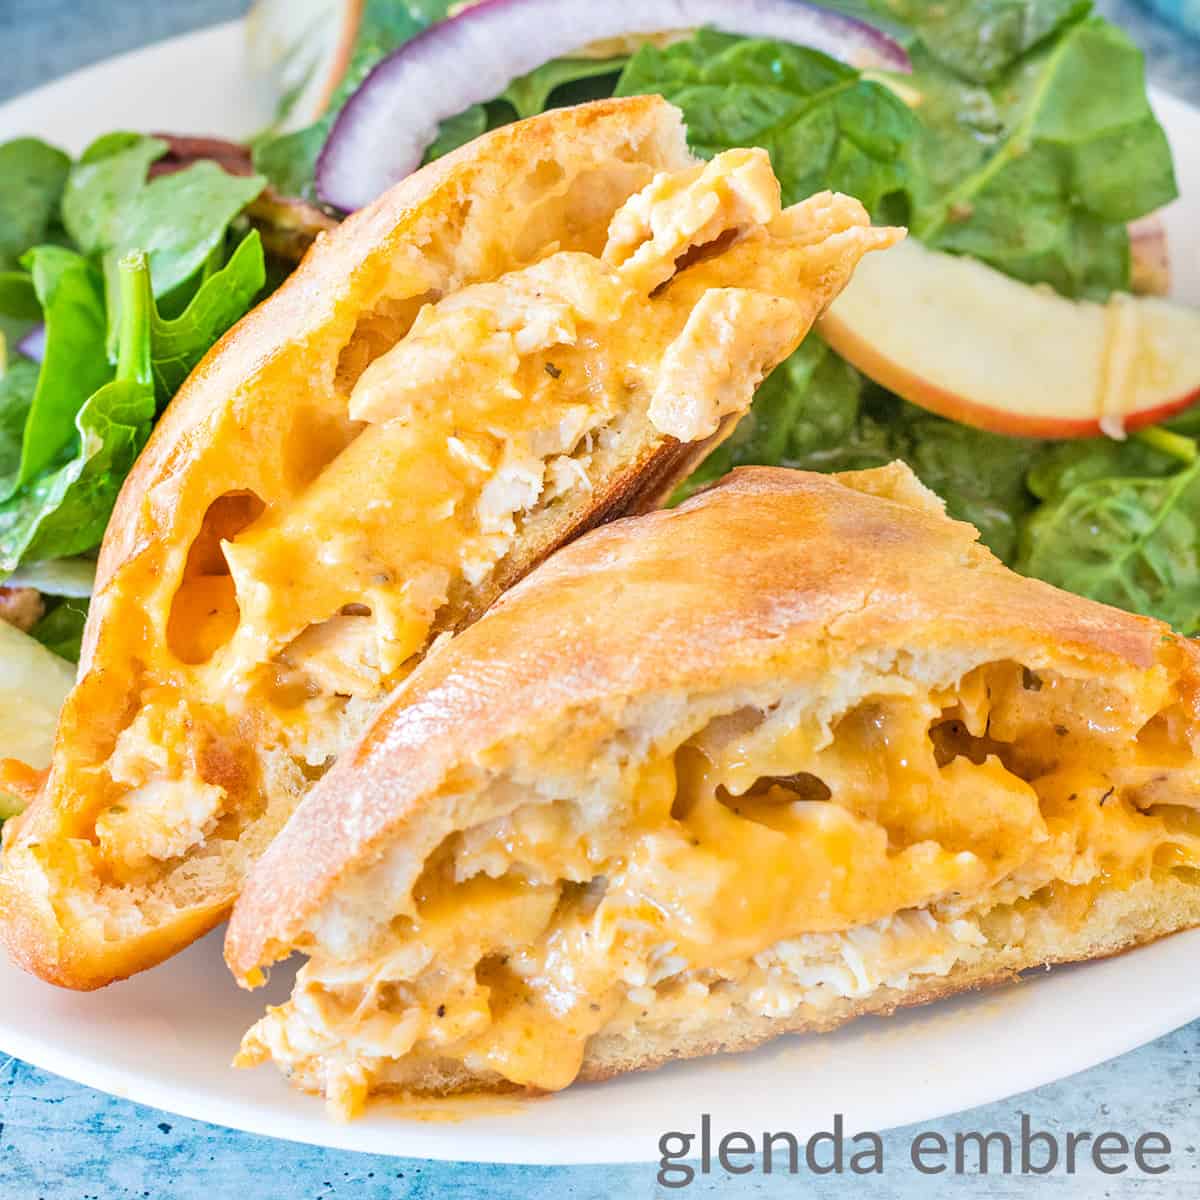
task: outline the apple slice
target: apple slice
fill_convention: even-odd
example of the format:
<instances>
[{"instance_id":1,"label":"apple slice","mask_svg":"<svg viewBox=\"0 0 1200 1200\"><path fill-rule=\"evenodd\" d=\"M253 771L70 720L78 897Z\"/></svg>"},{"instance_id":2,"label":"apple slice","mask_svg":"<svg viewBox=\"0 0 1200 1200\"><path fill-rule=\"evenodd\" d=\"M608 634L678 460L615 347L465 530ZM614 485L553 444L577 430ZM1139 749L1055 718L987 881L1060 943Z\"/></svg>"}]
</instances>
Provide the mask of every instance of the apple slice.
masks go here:
<instances>
[{"instance_id":1,"label":"apple slice","mask_svg":"<svg viewBox=\"0 0 1200 1200\"><path fill-rule=\"evenodd\" d=\"M1114 437L1165 418L1200 399L1200 312L1159 298L1115 294L1107 304L1068 301L1047 287L1020 283L978 261L932 250L911 239L863 261L849 286L824 316L818 329L833 348L868 377L915 404L964 423L1006 434L1062 438L1093 436L1102 432Z\"/></svg>"},{"instance_id":2,"label":"apple slice","mask_svg":"<svg viewBox=\"0 0 1200 1200\"><path fill-rule=\"evenodd\" d=\"M1171 274L1167 233L1164 221L1159 213L1153 213L1131 223L1128 228L1130 239L1131 267L1131 290L1137 294L1158 295L1168 295L1171 285Z\"/></svg>"},{"instance_id":3,"label":"apple slice","mask_svg":"<svg viewBox=\"0 0 1200 1200\"><path fill-rule=\"evenodd\" d=\"M267 86L274 101L283 105L286 110L278 127L281 132L298 129L317 119L323 113L347 69L362 18L363 0L255 0L247 17L248 60L251 72Z\"/></svg>"}]
</instances>

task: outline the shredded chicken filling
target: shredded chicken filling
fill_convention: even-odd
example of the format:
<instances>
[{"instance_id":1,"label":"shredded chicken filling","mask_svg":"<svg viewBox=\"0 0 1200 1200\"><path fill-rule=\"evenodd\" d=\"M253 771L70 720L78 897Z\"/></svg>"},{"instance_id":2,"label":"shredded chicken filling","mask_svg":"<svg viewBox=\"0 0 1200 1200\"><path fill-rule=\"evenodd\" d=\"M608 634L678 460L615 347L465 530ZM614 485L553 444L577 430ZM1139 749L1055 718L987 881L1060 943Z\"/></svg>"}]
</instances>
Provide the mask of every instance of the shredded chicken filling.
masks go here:
<instances>
[{"instance_id":1,"label":"shredded chicken filling","mask_svg":"<svg viewBox=\"0 0 1200 1200\"><path fill-rule=\"evenodd\" d=\"M1137 698L1104 693L1103 686L1001 663L975 669L952 689L867 697L828 727L786 721L787 710L730 712L674 748L628 769L624 802L599 819L568 801L520 805L509 816L452 836L429 861L412 897L411 915L398 916L365 956L345 960L314 947L289 1003L272 1011L246 1036L242 1062L274 1058L350 1113L372 1087L413 1086L431 1065L448 1064L530 1088L559 1089L576 1077L591 1038L686 1027L734 1013L760 1017L819 1016L838 1002L972 965L987 951L995 913L1034 902L1076 922L1101 889L1127 887L1163 872L1200 867L1199 779L1190 748L1177 740L1175 698L1166 682L1148 683Z\"/></svg>"},{"instance_id":2,"label":"shredded chicken filling","mask_svg":"<svg viewBox=\"0 0 1200 1200\"><path fill-rule=\"evenodd\" d=\"M397 683L440 631L439 617L457 597L484 583L510 552L524 524L558 501L590 494L596 474L612 470L639 421L680 440L699 441L715 433L726 416L745 407L764 374L791 351L805 322L798 297L838 254L839 214L819 208L802 219L780 207L780 192L765 151L726 152L707 164L659 176L616 211L601 255L544 246L527 266L442 296L430 285L390 346L379 342L384 322L370 325L371 355L356 368L348 403L349 440L288 504L260 506L246 525L213 542L211 574L195 578L172 620L176 651L192 667L186 694L247 712L260 741L278 740L301 772L322 769L360 730L373 701ZM97 815L98 845L128 879L139 863L145 875L227 833L235 837L259 799L251 779L247 799L202 775L182 776L147 771L127 785L142 789L131 805L120 787ZM204 793L195 800L145 785L179 781ZM160 828L175 810L185 816L168 838ZM149 692L133 733L159 703ZM372 479L403 480L403 486L362 487ZM138 848L127 855L116 843L126 840Z\"/></svg>"}]
</instances>

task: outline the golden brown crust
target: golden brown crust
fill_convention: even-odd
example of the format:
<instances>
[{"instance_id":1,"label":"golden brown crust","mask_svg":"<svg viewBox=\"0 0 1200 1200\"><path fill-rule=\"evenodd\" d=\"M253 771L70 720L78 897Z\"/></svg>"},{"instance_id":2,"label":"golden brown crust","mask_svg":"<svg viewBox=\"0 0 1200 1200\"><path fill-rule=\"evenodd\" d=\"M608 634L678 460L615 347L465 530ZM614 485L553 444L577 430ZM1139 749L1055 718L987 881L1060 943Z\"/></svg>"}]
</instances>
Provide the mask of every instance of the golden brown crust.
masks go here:
<instances>
[{"instance_id":1,"label":"golden brown crust","mask_svg":"<svg viewBox=\"0 0 1200 1200\"><path fill-rule=\"evenodd\" d=\"M665 504L682 481L717 447L732 433L740 417L737 413L723 421L714 436L697 443L683 443L669 437L613 475L608 486L595 492L586 506L564 526L556 525L551 537L537 537L535 531L528 530L520 561L506 560L494 573L454 632L459 632L483 614L499 597L547 559L558 548L597 528L618 518L646 514Z\"/></svg>"},{"instance_id":2,"label":"golden brown crust","mask_svg":"<svg viewBox=\"0 0 1200 1200\"><path fill-rule=\"evenodd\" d=\"M178 394L122 490L102 551L77 685L64 706L48 786L9 840L0 885L0 905L20 911L3 932L19 962L65 986L92 988L153 965L212 925L236 897L242 878L320 771L348 745L370 709L444 632L460 631L557 546L604 520L650 507L730 429L760 376L795 347L868 250L890 244L899 232L871 229L863 206L846 196L818 195L768 224L753 218L744 237L712 240L719 250L661 284L633 289L686 324L624 322L636 338L598 349L619 365L605 371L605 424L587 433L586 450L546 465L579 468L583 483L556 484L478 554L457 540L485 542L480 506L450 498L453 534L408 531L405 510L458 439L455 424L438 425L437 452L401 455L390 474L376 466L392 413L373 421L351 402L367 372L384 363L417 321L474 284L548 262L547 250L601 254L615 213L659 174L692 167L678 112L659 97L642 97L562 110L499 130L418 173L317 243L288 282L217 345ZM762 151L746 151L730 170L744 170L773 213L779 192ZM696 329L710 329L742 352L689 371ZM349 618L369 617L369 650L339 639ZM652 409L661 391L680 409L673 424L657 425ZM664 236L709 236L685 211ZM312 633L325 656L323 680L309 673ZM511 320L507 282L487 302ZM680 258L653 233L668 275ZM758 306L723 308L731 296L759 295ZM728 413L714 437L684 445L666 434L700 438ZM340 549L313 568L313 542ZM634 220L631 247L647 234Z\"/></svg>"},{"instance_id":3,"label":"golden brown crust","mask_svg":"<svg viewBox=\"0 0 1200 1200\"><path fill-rule=\"evenodd\" d=\"M761 682L795 663L836 676L849 657L879 650L917 654L986 645L1029 665L1100 674L1135 674L1161 662L1184 681L1195 714L1199 651L1158 622L1108 608L1011 573L978 543L972 527L947 520L936 500L898 463L889 468L834 477L767 468L745 468L677 509L611 524L563 549L497 602L483 619L422 666L396 693L358 746L343 757L260 862L233 916L226 945L228 963L240 979L287 953L344 881L400 840L420 838L434 797L458 768L482 762L501 769L516 747L541 745L581 710L615 731L628 704L654 694L696 694Z\"/></svg>"},{"instance_id":4,"label":"golden brown crust","mask_svg":"<svg viewBox=\"0 0 1200 1200\"><path fill-rule=\"evenodd\" d=\"M126 979L167 960L183 947L213 931L227 916L229 905L223 898L209 907L188 909L182 921L148 930L144 935L106 946L101 942L72 936L44 905L31 901L31 891L16 877L0 875L0 935L11 960L23 969L56 986L78 991L92 991Z\"/></svg>"},{"instance_id":5,"label":"golden brown crust","mask_svg":"<svg viewBox=\"0 0 1200 1200\"><path fill-rule=\"evenodd\" d=\"M676 169L689 163L678 112L657 96L597 102L506 127L424 169L317 241L290 280L221 339L175 397L122 488L100 552L96 586L82 648L79 682L64 705L50 778L42 794L10 832L0 882L0 933L16 961L51 982L85 990L153 966L221 921L234 895L213 895L180 911L170 922L109 942L85 921L61 914L53 889L70 890L71 840L89 837L96 805L92 782L136 708L139 692L171 656L163 642L169 608L190 545L211 502L223 494L248 488L269 504L287 502L288 489L277 468L266 466L288 435L285 406L305 375L318 375L354 334L357 318L383 295L407 244L463 230L465 209L479 196L502 196L510 182L542 161L573 160L585 171L616 160L636 165L638 187L660 169ZM681 465L678 448L662 439L612 478L579 528L641 502L647 480ZM502 230L486 224L482 240L454 262L454 288L514 265ZM573 531L547 530L527 560L514 552L485 601ZM65 869L65 885L49 876Z\"/></svg>"}]
</instances>

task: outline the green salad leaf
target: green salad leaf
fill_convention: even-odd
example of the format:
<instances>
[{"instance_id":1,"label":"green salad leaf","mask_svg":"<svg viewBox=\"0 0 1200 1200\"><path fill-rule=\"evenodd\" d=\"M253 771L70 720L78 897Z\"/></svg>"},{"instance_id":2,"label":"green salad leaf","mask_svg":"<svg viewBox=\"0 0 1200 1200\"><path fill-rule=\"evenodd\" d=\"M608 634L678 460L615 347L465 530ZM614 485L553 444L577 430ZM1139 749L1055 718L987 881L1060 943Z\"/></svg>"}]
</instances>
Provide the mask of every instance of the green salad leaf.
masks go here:
<instances>
[{"instance_id":1,"label":"green salad leaf","mask_svg":"<svg viewBox=\"0 0 1200 1200\"><path fill-rule=\"evenodd\" d=\"M914 236L937 248L976 257L1021 280L1049 283L1065 295L1099 298L1129 286L1128 222L1169 202L1177 193L1169 145L1146 97L1143 56L1122 31L1097 17L1075 23L1018 62L989 90L966 85L932 69L919 48L913 53L918 69L912 82L923 94L921 162L929 185L911 226Z\"/></svg>"},{"instance_id":2,"label":"green salad leaf","mask_svg":"<svg viewBox=\"0 0 1200 1200\"><path fill-rule=\"evenodd\" d=\"M427 163L442 157L486 132L492 127L493 121L488 105L477 104L469 107L461 113L442 122L436 140L427 148L423 161Z\"/></svg>"},{"instance_id":3,"label":"green salad leaf","mask_svg":"<svg viewBox=\"0 0 1200 1200\"><path fill-rule=\"evenodd\" d=\"M253 161L255 170L265 177L281 194L299 197L311 202L317 200L314 182L316 163L333 123L333 117L327 114L316 122L301 129L285 133L261 136L253 146Z\"/></svg>"},{"instance_id":4,"label":"green salad leaf","mask_svg":"<svg viewBox=\"0 0 1200 1200\"><path fill-rule=\"evenodd\" d=\"M1045 442L991 433L939 417L910 405L901 406L906 445L900 455L924 483L946 501L948 515L973 524L980 532L982 541L1003 561L1011 565L1017 555L1023 520L1035 504L1026 487L1026 476L1046 450Z\"/></svg>"},{"instance_id":5,"label":"green salad leaf","mask_svg":"<svg viewBox=\"0 0 1200 1200\"><path fill-rule=\"evenodd\" d=\"M1191 439L1200 439L1200 403L1196 403L1163 423L1162 428Z\"/></svg>"},{"instance_id":6,"label":"green salad leaf","mask_svg":"<svg viewBox=\"0 0 1200 1200\"><path fill-rule=\"evenodd\" d=\"M873 384L831 350L819 336L811 333L798 351L776 369L758 390L753 406L729 440L703 463L677 495L678 500L742 464L778 465L826 473L879 467L899 458L907 462L922 481L945 500L949 515L976 525L984 542L1003 560L1011 563L1017 555L1022 519L1033 507L1035 498L1026 490L1026 475L1046 452L1047 443L985 432L924 412Z\"/></svg>"},{"instance_id":7,"label":"green salad leaf","mask_svg":"<svg viewBox=\"0 0 1200 1200\"><path fill-rule=\"evenodd\" d=\"M94 142L71 170L62 205L66 230L84 253L102 263L107 296L108 352L114 353L120 313L116 283L119 261L132 251L148 254L155 298L183 308L192 298L192 281L219 269L229 228L241 212L267 186L264 176L232 176L212 161L200 161L182 170L148 179L149 167L168 150L163 140L135 134L113 133Z\"/></svg>"},{"instance_id":8,"label":"green salad leaf","mask_svg":"<svg viewBox=\"0 0 1200 1200\"><path fill-rule=\"evenodd\" d=\"M486 104L476 104L442 122L436 139L425 151L424 162L434 161L488 131L516 120L536 115L551 107L580 103L611 95L618 73L627 61L626 57L606 59L569 58L554 60L513 81L500 97Z\"/></svg>"},{"instance_id":9,"label":"green salad leaf","mask_svg":"<svg viewBox=\"0 0 1200 1200\"><path fill-rule=\"evenodd\" d=\"M1181 459L1154 447L1139 436L1122 441L1100 438L1081 439L1049 444L1029 473L1026 481L1029 491L1037 500L1048 501L1060 499L1079 486L1107 478L1122 477L1159 477L1171 474L1179 469Z\"/></svg>"},{"instance_id":10,"label":"green salad leaf","mask_svg":"<svg viewBox=\"0 0 1200 1200\"><path fill-rule=\"evenodd\" d=\"M1010 64L1065 25L1091 10L1090 0L937 0L877 0L877 9L912 30L941 63L966 79L985 84L997 78Z\"/></svg>"},{"instance_id":11,"label":"green salad leaf","mask_svg":"<svg viewBox=\"0 0 1200 1200\"><path fill-rule=\"evenodd\" d=\"M260 235L253 229L242 240L226 265L207 278L180 315L172 319L161 318L155 306L151 311L151 364L160 408L171 398L211 346L251 307L266 281L265 261Z\"/></svg>"},{"instance_id":12,"label":"green salad leaf","mask_svg":"<svg viewBox=\"0 0 1200 1200\"><path fill-rule=\"evenodd\" d=\"M66 598L59 601L51 607L30 632L33 637L59 656L71 662L79 662L82 637L89 606L87 599Z\"/></svg>"},{"instance_id":13,"label":"green salad leaf","mask_svg":"<svg viewBox=\"0 0 1200 1200\"><path fill-rule=\"evenodd\" d=\"M24 559L36 560L80 554L98 547L122 482L148 436L154 412L152 386L145 389L129 381L116 380L92 395L80 410L75 422L79 437L78 451L61 466L39 478L0 507L0 571L10 572Z\"/></svg>"},{"instance_id":14,"label":"green salad leaf","mask_svg":"<svg viewBox=\"0 0 1200 1200\"><path fill-rule=\"evenodd\" d=\"M76 164L65 163L45 220L36 222L37 233L71 242L70 247L45 241L23 252L18 269L0 270L0 319L27 327L35 319L45 322L45 343L41 365L16 357L0 379L0 573L7 574L24 562L43 562L90 551L99 543L119 489L159 412L214 342L252 306L266 285L266 259L258 232L232 236L244 208L266 186L263 177L230 175L210 160L152 178L151 167L168 149L164 140L116 132L93 142ZM11 192L1 180L0 210Z\"/></svg>"},{"instance_id":15,"label":"green salad leaf","mask_svg":"<svg viewBox=\"0 0 1200 1200\"><path fill-rule=\"evenodd\" d=\"M32 329L35 324L41 321L41 310L30 273L22 270L0 271L0 343L4 348L4 354ZM2 369L4 355L0 355L0 369ZM0 480L0 495L4 485Z\"/></svg>"},{"instance_id":16,"label":"green salad leaf","mask_svg":"<svg viewBox=\"0 0 1200 1200\"><path fill-rule=\"evenodd\" d=\"M16 487L24 486L43 470L70 441L74 420L85 398L112 378L113 372L105 351L106 317L101 275L87 258L63 247L43 246L29 252L23 260L30 270L46 325L45 351L33 401L26 420L19 468L15 479L0 499L8 498Z\"/></svg>"},{"instance_id":17,"label":"green salad leaf","mask_svg":"<svg viewBox=\"0 0 1200 1200\"><path fill-rule=\"evenodd\" d=\"M594 95L580 94L579 88L571 88L569 93L562 96L562 103L579 103L585 100L612 94L612 83L604 86L603 81L618 74L629 59L628 56L602 59L580 57L556 59L513 81L501 96L511 105L517 119L534 116L556 105L553 101L556 93L570 85L582 85L591 80L601 80L600 90Z\"/></svg>"},{"instance_id":18,"label":"green salad leaf","mask_svg":"<svg viewBox=\"0 0 1200 1200\"><path fill-rule=\"evenodd\" d=\"M1200 631L1200 460L1180 471L1166 476L1134 478L1105 476L1088 479L1058 493L1038 510L1026 526L1018 569L1066 589L1135 612L1157 617L1189 635Z\"/></svg>"},{"instance_id":19,"label":"green salad leaf","mask_svg":"<svg viewBox=\"0 0 1200 1200\"><path fill-rule=\"evenodd\" d=\"M106 270L111 270L129 252L144 252L148 257L155 297L164 297L197 274L223 245L227 230L238 215L267 185L263 176L236 176L228 174L212 161L201 161L183 170L156 178L137 191L129 205L116 240L106 248Z\"/></svg>"},{"instance_id":20,"label":"green salad leaf","mask_svg":"<svg viewBox=\"0 0 1200 1200\"><path fill-rule=\"evenodd\" d=\"M136 134L116 133L106 135L91 144L70 171L63 199L63 222L74 243L87 255L99 255L118 244L127 213L135 197L145 184L150 166L167 152L167 143L159 139Z\"/></svg>"},{"instance_id":21,"label":"green salad leaf","mask_svg":"<svg viewBox=\"0 0 1200 1200\"><path fill-rule=\"evenodd\" d=\"M156 409L151 364L151 299L149 267L145 255L133 255L122 262L120 272L123 307L118 362L114 377L92 392L74 416L77 443L50 469L0 505L0 572L12 572L23 559L42 560L84 553L99 545L121 484L148 436Z\"/></svg>"},{"instance_id":22,"label":"green salad leaf","mask_svg":"<svg viewBox=\"0 0 1200 1200\"><path fill-rule=\"evenodd\" d=\"M11 270L25 252L38 243L48 240L60 217L60 205L70 166L70 158L60 150L36 138L24 137L0 145L0 270Z\"/></svg>"},{"instance_id":23,"label":"green salad leaf","mask_svg":"<svg viewBox=\"0 0 1200 1200\"><path fill-rule=\"evenodd\" d=\"M917 135L917 120L901 100L886 87L817 51L781 42L741 38L705 30L663 49L646 44L630 59L617 86L617 95L660 93L683 110L692 147L705 158L735 146L756 145L768 149L787 204L830 187L856 196L879 218L907 220L915 186L910 149Z\"/></svg>"},{"instance_id":24,"label":"green salad leaf","mask_svg":"<svg viewBox=\"0 0 1200 1200\"><path fill-rule=\"evenodd\" d=\"M0 495L10 495L16 489L20 471L21 451L25 427L37 386L39 367L27 359L19 358L8 364L0 378Z\"/></svg>"},{"instance_id":25,"label":"green salad leaf","mask_svg":"<svg viewBox=\"0 0 1200 1200\"><path fill-rule=\"evenodd\" d=\"M785 465L817 470L856 469L883 465L896 456L891 429L864 410L865 378L813 334L762 383L751 409L728 440L685 482L676 499L681 499L726 474L729 470L742 465Z\"/></svg>"},{"instance_id":26,"label":"green salad leaf","mask_svg":"<svg viewBox=\"0 0 1200 1200\"><path fill-rule=\"evenodd\" d=\"M28 322L40 320L42 314L31 274L21 270L0 271L0 315Z\"/></svg>"}]
</instances>

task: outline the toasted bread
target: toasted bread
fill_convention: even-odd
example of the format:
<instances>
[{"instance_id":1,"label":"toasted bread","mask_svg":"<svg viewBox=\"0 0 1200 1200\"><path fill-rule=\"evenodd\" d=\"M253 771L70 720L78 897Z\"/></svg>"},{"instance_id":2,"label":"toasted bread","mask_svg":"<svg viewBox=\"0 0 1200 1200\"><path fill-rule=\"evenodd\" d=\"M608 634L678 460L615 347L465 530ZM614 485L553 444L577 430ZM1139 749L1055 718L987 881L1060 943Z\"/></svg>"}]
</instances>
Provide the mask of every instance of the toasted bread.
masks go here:
<instances>
[{"instance_id":1,"label":"toasted bread","mask_svg":"<svg viewBox=\"0 0 1200 1200\"><path fill-rule=\"evenodd\" d=\"M902 466L837 476L745 468L677 509L616 522L561 550L405 681L361 741L307 798L251 876L227 931L226 959L243 984L295 950L307 956L290 1001L268 1013L243 1041L242 1064L273 1060L345 1115L378 1091L546 1090L850 1020L1009 978L1034 965L1106 955L1200 922L1200 650L1162 624L1096 604L1010 572Z\"/></svg>"},{"instance_id":2,"label":"toasted bread","mask_svg":"<svg viewBox=\"0 0 1200 1200\"><path fill-rule=\"evenodd\" d=\"M49 981L91 989L155 964L209 929L228 911L246 871L311 786L439 637L461 630L552 550L600 521L655 505L736 422L764 374L794 349L868 249L889 245L899 233L872 229L858 202L828 193L781 212L778 186L764 151L733 151L703 165L688 154L678 110L649 96L561 110L496 131L420 172L316 242L295 275L216 346L175 399L125 486L104 542L77 685L63 711L47 788L8 839L0 880L4 936L16 960Z\"/></svg>"}]
</instances>

